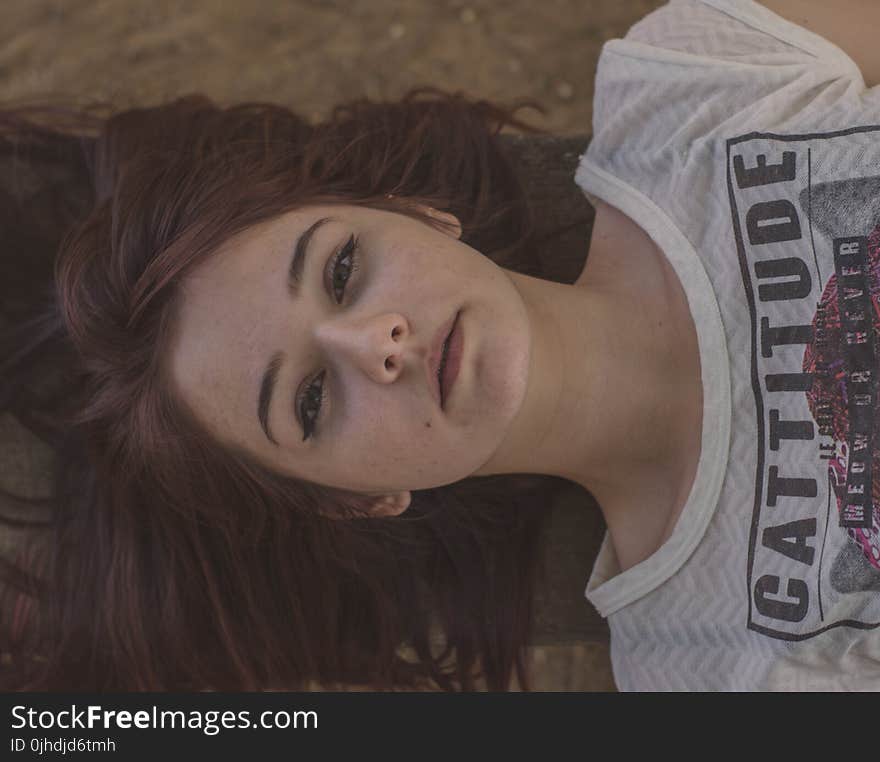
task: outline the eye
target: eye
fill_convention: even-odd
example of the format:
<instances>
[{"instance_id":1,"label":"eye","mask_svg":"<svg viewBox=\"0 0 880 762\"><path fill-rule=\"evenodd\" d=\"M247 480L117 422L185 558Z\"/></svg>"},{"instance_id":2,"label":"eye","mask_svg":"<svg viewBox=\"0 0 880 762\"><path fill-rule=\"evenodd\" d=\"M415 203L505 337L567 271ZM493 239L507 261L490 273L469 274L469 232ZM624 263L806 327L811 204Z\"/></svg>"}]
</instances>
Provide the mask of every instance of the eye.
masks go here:
<instances>
[{"instance_id":1,"label":"eye","mask_svg":"<svg viewBox=\"0 0 880 762\"><path fill-rule=\"evenodd\" d=\"M326 371L322 371L313 383L308 385L299 404L300 408L300 416L304 432L304 436L302 441L306 441L312 434L315 428L314 423L318 417L324 397L324 389L323 382Z\"/></svg>"},{"instance_id":2,"label":"eye","mask_svg":"<svg viewBox=\"0 0 880 762\"><path fill-rule=\"evenodd\" d=\"M352 275L359 268L358 252L358 238L352 235L346 244L334 257L331 264L331 293L339 304L344 297L345 288ZM337 299L336 294L337 287L342 289L342 293Z\"/></svg>"},{"instance_id":3,"label":"eye","mask_svg":"<svg viewBox=\"0 0 880 762\"><path fill-rule=\"evenodd\" d=\"M352 235L346 244L333 258L330 265L331 278L330 283L330 289L334 299L340 304L343 300L348 282L359 266L357 255L359 251L358 244L358 238ZM304 433L303 442L313 434L325 395L323 383L326 371L322 371L311 384L307 386L298 403ZM337 297L337 288L343 292Z\"/></svg>"}]
</instances>

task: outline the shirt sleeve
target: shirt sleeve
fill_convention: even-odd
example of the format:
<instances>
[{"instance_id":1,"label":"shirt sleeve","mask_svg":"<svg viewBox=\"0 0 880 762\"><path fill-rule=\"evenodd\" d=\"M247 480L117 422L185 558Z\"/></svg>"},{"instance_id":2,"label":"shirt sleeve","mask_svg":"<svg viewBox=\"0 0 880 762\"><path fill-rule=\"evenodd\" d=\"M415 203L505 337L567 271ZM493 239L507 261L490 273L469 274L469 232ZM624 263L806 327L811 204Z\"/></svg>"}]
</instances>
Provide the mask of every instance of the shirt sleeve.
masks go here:
<instances>
[{"instance_id":1,"label":"shirt sleeve","mask_svg":"<svg viewBox=\"0 0 880 762\"><path fill-rule=\"evenodd\" d=\"M864 82L859 68L841 48L821 36L782 17L754 0L672 0L632 26L624 39L640 47L645 55L663 58L664 51L670 54L679 53L694 57L692 61L695 65L732 65L741 64L755 67L812 65L844 70L864 87Z\"/></svg>"},{"instance_id":2,"label":"shirt sleeve","mask_svg":"<svg viewBox=\"0 0 880 762\"><path fill-rule=\"evenodd\" d=\"M602 169L637 187L646 176L664 171L676 176L687 162L709 160L709 146L722 145L727 138L747 131L796 132L808 124L816 128L833 109L852 108L865 92L863 77L853 61L829 41L780 17L752 0L673 0L635 23L624 38L606 41L598 61L594 93L591 143L580 162ZM586 196L596 202L589 189Z\"/></svg>"}]
</instances>

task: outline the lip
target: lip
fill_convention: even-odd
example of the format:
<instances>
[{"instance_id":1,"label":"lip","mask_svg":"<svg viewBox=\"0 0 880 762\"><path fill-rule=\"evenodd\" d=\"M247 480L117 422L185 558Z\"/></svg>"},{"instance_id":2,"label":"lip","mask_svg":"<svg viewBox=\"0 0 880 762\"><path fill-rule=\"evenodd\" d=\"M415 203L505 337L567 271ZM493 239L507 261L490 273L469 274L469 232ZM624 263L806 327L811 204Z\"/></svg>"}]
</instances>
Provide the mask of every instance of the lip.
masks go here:
<instances>
[{"instance_id":1,"label":"lip","mask_svg":"<svg viewBox=\"0 0 880 762\"><path fill-rule=\"evenodd\" d=\"M431 345L431 350L427 364L427 370L429 386L436 401L438 406L442 407L441 402L440 382L438 378L438 372L442 356L443 345L452 329L458 315L458 311L456 311L449 320L444 323L438 330Z\"/></svg>"},{"instance_id":2,"label":"lip","mask_svg":"<svg viewBox=\"0 0 880 762\"><path fill-rule=\"evenodd\" d=\"M452 388L459 371L463 349L463 330L460 324L460 311L456 319L449 337L445 363L443 368L441 382L441 395L442 403L441 407L445 408L449 400Z\"/></svg>"}]
</instances>

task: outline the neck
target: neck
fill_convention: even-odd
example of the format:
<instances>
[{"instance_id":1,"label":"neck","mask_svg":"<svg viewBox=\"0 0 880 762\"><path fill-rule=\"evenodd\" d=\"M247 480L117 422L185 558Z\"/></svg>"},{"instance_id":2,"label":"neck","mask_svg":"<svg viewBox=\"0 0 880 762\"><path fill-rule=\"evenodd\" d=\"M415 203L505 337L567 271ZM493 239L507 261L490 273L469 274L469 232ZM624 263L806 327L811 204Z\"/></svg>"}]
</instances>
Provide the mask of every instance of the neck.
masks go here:
<instances>
[{"instance_id":1,"label":"neck","mask_svg":"<svg viewBox=\"0 0 880 762\"><path fill-rule=\"evenodd\" d=\"M661 501L673 501L680 486L678 476L682 459L677 444L682 442L682 412L693 386L683 382L683 376L693 371L683 367L655 310L644 309L646 303L613 282L610 269L597 266L588 273L586 269L576 285L562 284L507 271L523 298L530 315L531 349L527 395L502 445L475 475L506 473L537 473L564 477L584 487L598 502L608 524L628 522L621 514L624 506L633 506L649 495Z\"/></svg>"}]
</instances>

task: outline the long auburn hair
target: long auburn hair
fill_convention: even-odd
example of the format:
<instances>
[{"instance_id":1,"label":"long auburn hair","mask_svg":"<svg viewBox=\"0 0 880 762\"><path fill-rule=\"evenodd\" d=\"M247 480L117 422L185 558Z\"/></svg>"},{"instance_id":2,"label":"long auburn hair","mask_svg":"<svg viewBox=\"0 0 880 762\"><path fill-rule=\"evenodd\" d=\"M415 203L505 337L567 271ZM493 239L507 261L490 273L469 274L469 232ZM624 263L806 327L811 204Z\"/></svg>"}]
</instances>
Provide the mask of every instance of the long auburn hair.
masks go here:
<instances>
[{"instance_id":1,"label":"long auburn hair","mask_svg":"<svg viewBox=\"0 0 880 762\"><path fill-rule=\"evenodd\" d=\"M462 240L510 270L542 276L530 201L498 142L502 126L543 134L514 116L529 100L511 109L426 87L413 89L398 102L356 101L336 107L326 121L312 126L285 107L259 102L222 107L194 94L154 107L118 111L104 102L76 108L40 106L0 109L0 172L14 172L14 191L0 190L0 407L50 448L52 495L38 498L0 489L7 503L0 517L10 553L1 560L0 687L6 690L296 690L353 684L372 689L480 690L509 690L514 667L521 690L530 690L525 650L532 628L532 593L544 573L538 543L560 478L525 474L479 477L413 493L409 508L398 517L366 518L359 495L274 473L241 451L219 445L172 392L164 361L185 274L237 232L308 203L346 203L397 212L433 224L408 199L451 212L462 222ZM39 164L43 186L35 193L20 169ZM345 521L321 516L317 507L337 512Z\"/></svg>"}]
</instances>

